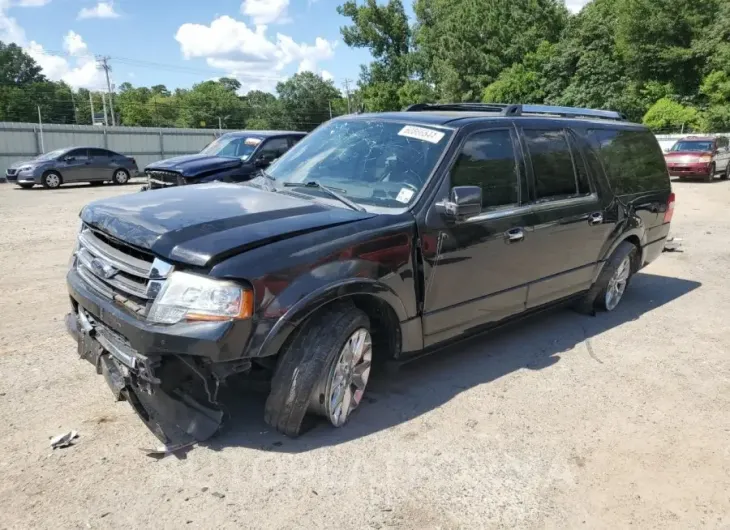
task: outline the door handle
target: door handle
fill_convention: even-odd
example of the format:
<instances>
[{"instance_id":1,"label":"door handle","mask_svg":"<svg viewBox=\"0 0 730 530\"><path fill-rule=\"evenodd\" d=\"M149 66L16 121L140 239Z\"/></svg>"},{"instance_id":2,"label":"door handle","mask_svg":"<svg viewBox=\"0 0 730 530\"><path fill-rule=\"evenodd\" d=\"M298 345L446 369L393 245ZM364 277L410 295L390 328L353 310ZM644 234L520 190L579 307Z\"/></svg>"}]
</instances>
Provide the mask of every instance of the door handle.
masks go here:
<instances>
[{"instance_id":1,"label":"door handle","mask_svg":"<svg viewBox=\"0 0 730 530\"><path fill-rule=\"evenodd\" d=\"M603 219L603 214L599 212L598 212L591 214L589 218L589 224L592 225L598 225L603 223L604 217Z\"/></svg>"},{"instance_id":2,"label":"door handle","mask_svg":"<svg viewBox=\"0 0 730 530\"><path fill-rule=\"evenodd\" d=\"M508 243L515 243L520 242L524 240L524 232L522 228L515 228L505 232L505 238Z\"/></svg>"}]
</instances>

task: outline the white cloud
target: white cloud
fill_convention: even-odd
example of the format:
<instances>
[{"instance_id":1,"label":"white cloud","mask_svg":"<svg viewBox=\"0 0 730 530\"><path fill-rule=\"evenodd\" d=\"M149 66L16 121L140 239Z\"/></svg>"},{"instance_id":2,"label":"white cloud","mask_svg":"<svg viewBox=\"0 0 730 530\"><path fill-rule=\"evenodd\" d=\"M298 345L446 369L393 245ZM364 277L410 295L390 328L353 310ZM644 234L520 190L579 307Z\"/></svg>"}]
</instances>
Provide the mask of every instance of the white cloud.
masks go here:
<instances>
[{"instance_id":1,"label":"white cloud","mask_svg":"<svg viewBox=\"0 0 730 530\"><path fill-rule=\"evenodd\" d=\"M590 0L565 0L565 4L567 8L570 12L575 13L579 12Z\"/></svg>"},{"instance_id":2,"label":"white cloud","mask_svg":"<svg viewBox=\"0 0 730 530\"><path fill-rule=\"evenodd\" d=\"M244 0L241 6L241 13L252 18L255 25L265 25L275 23L283 24L291 21L288 15L289 0Z\"/></svg>"},{"instance_id":3,"label":"white cloud","mask_svg":"<svg viewBox=\"0 0 730 530\"><path fill-rule=\"evenodd\" d=\"M322 70L320 76L326 81L333 81L334 79L334 75L330 73L330 72L326 70Z\"/></svg>"},{"instance_id":4,"label":"white cloud","mask_svg":"<svg viewBox=\"0 0 730 530\"><path fill-rule=\"evenodd\" d=\"M83 88L95 90L101 90L106 88L104 73L98 69L94 57L88 53L88 47L81 36L70 30L64 38L64 48L74 58L70 59L47 53L42 46L33 40L24 50L41 66L44 75L53 81L64 81L74 89Z\"/></svg>"},{"instance_id":5,"label":"white cloud","mask_svg":"<svg viewBox=\"0 0 730 530\"><path fill-rule=\"evenodd\" d=\"M79 12L77 18L81 19L98 18L118 18L120 15L114 8L113 2L109 1L100 1L92 8L82 8Z\"/></svg>"},{"instance_id":6,"label":"white cloud","mask_svg":"<svg viewBox=\"0 0 730 530\"><path fill-rule=\"evenodd\" d=\"M211 22L210 26L192 23L183 24L178 30L175 37L185 58L205 58L209 66L226 71L226 75L237 78L244 86L245 91L253 89L272 90L277 82L283 79L282 69L292 64L298 64L298 71L309 71L318 72L318 63L333 57L336 43L317 37L313 45L295 42L291 37L278 33L274 41L267 36L267 27L262 25L251 27L228 16L221 16Z\"/></svg>"},{"instance_id":7,"label":"white cloud","mask_svg":"<svg viewBox=\"0 0 730 530\"><path fill-rule=\"evenodd\" d=\"M64 38L64 49L70 54L74 56L83 55L87 54L88 48L86 44L83 40L81 36L73 31L69 31L67 35Z\"/></svg>"},{"instance_id":8,"label":"white cloud","mask_svg":"<svg viewBox=\"0 0 730 530\"><path fill-rule=\"evenodd\" d=\"M23 7L40 7L47 4L52 0L17 0L15 5Z\"/></svg>"},{"instance_id":9,"label":"white cloud","mask_svg":"<svg viewBox=\"0 0 730 530\"><path fill-rule=\"evenodd\" d=\"M11 0L0 0L0 41L7 43L13 42L19 45L24 45L26 41L26 37L23 28L19 25L15 19L7 15L7 10L11 5Z\"/></svg>"}]
</instances>

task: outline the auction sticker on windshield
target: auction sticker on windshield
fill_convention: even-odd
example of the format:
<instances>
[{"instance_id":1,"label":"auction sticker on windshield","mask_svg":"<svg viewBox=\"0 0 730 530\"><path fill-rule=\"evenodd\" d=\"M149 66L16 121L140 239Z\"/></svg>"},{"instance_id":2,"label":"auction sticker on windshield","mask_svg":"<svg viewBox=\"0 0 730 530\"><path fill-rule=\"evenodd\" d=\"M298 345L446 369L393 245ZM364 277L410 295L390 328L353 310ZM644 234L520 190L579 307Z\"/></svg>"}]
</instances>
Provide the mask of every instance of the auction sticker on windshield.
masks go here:
<instances>
[{"instance_id":1,"label":"auction sticker on windshield","mask_svg":"<svg viewBox=\"0 0 730 530\"><path fill-rule=\"evenodd\" d=\"M399 131L398 135L416 139L436 144L440 142L445 135L445 133L435 130L427 128L409 125L404 127Z\"/></svg>"},{"instance_id":2,"label":"auction sticker on windshield","mask_svg":"<svg viewBox=\"0 0 730 530\"><path fill-rule=\"evenodd\" d=\"M247 138L244 143L247 145L256 146L260 144L261 142L261 140L257 138Z\"/></svg>"},{"instance_id":3,"label":"auction sticker on windshield","mask_svg":"<svg viewBox=\"0 0 730 530\"><path fill-rule=\"evenodd\" d=\"M414 195L414 191L410 189L406 188L402 188L396 198L397 201L403 203L408 203Z\"/></svg>"}]
</instances>

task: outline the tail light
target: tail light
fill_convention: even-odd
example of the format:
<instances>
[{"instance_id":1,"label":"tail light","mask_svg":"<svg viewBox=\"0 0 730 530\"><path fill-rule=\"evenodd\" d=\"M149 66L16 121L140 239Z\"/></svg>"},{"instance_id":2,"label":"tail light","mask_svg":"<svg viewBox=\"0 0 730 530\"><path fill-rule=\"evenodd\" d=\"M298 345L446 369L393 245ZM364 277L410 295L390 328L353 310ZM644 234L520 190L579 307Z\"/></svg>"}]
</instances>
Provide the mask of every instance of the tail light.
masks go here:
<instances>
[{"instance_id":1,"label":"tail light","mask_svg":"<svg viewBox=\"0 0 730 530\"><path fill-rule=\"evenodd\" d=\"M667 206L664 217L664 223L668 223L671 222L673 216L675 204L675 195L672 191L669 196L667 203Z\"/></svg>"}]
</instances>

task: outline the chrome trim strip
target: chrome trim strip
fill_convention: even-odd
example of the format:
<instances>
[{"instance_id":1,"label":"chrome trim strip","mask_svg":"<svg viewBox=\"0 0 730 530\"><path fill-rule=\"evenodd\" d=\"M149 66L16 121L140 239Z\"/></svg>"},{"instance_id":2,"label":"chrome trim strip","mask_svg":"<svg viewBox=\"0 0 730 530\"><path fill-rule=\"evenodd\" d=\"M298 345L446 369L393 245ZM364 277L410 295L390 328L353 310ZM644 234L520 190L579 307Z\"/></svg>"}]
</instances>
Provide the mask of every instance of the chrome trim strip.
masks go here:
<instances>
[{"instance_id":1,"label":"chrome trim strip","mask_svg":"<svg viewBox=\"0 0 730 530\"><path fill-rule=\"evenodd\" d=\"M598 203L598 195L594 193L592 194L578 197L548 201L542 203L525 205L485 212L467 219L462 222L466 223L475 223L533 213L583 204Z\"/></svg>"},{"instance_id":2,"label":"chrome trim strip","mask_svg":"<svg viewBox=\"0 0 730 530\"><path fill-rule=\"evenodd\" d=\"M136 258L118 250L105 243L98 238L88 229L84 229L79 235L79 242L82 246L87 248L90 252L109 261L111 265L120 270L139 277L148 278L150 273L151 265L149 262Z\"/></svg>"}]
</instances>

